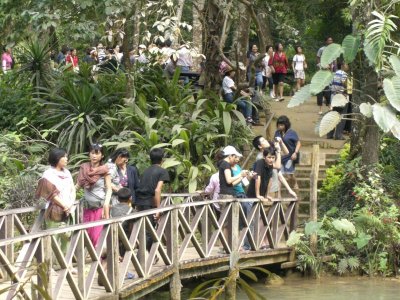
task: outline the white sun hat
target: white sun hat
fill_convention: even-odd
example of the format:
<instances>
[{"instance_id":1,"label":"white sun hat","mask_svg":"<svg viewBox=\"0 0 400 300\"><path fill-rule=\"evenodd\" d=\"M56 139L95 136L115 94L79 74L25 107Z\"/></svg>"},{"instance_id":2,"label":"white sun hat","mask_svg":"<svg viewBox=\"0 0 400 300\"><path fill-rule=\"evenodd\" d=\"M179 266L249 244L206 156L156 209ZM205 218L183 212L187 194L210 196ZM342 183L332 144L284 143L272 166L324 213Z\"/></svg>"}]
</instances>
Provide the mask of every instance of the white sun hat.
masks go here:
<instances>
[{"instance_id":1,"label":"white sun hat","mask_svg":"<svg viewBox=\"0 0 400 300\"><path fill-rule=\"evenodd\" d=\"M230 145L229 145L227 146L223 149L223 152L225 156L231 155L235 155L239 157L240 157L244 156L236 150L236 148Z\"/></svg>"}]
</instances>

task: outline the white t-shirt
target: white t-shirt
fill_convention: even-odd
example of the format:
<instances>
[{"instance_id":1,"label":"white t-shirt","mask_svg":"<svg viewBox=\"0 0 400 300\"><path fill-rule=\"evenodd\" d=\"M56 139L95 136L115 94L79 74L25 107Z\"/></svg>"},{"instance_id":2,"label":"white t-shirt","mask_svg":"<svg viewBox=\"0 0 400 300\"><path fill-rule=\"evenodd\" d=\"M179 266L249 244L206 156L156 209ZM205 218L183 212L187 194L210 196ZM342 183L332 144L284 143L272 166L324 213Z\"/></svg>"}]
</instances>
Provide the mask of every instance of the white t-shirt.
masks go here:
<instances>
[{"instance_id":1,"label":"white t-shirt","mask_svg":"<svg viewBox=\"0 0 400 300\"><path fill-rule=\"evenodd\" d=\"M263 69L263 74L261 74L265 77L270 77L272 75L271 70L271 69L268 65L270 58L270 56L267 52L266 54L262 61Z\"/></svg>"},{"instance_id":2,"label":"white t-shirt","mask_svg":"<svg viewBox=\"0 0 400 300\"><path fill-rule=\"evenodd\" d=\"M222 83L222 87L224 92L224 94L233 93L232 87L235 86L233 79L228 76L225 76Z\"/></svg>"},{"instance_id":3,"label":"white t-shirt","mask_svg":"<svg viewBox=\"0 0 400 300\"><path fill-rule=\"evenodd\" d=\"M293 61L295 64L295 70L300 71L304 71L304 67L305 57L303 54L297 54L293 57Z\"/></svg>"}]
</instances>

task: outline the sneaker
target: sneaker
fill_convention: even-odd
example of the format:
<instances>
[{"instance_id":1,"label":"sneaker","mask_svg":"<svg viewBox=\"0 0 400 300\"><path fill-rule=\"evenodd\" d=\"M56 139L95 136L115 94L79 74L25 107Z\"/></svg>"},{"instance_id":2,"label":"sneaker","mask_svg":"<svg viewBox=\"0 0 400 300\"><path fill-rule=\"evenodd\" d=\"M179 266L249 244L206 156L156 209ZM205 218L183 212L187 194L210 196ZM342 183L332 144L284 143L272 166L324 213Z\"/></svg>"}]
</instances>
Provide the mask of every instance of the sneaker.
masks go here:
<instances>
[{"instance_id":1,"label":"sneaker","mask_svg":"<svg viewBox=\"0 0 400 300\"><path fill-rule=\"evenodd\" d=\"M274 93L273 92L272 90L270 93L270 97L273 99L277 98L276 97Z\"/></svg>"},{"instance_id":2,"label":"sneaker","mask_svg":"<svg viewBox=\"0 0 400 300\"><path fill-rule=\"evenodd\" d=\"M254 124L255 123L251 117L248 117L246 120L247 124L248 123Z\"/></svg>"},{"instance_id":3,"label":"sneaker","mask_svg":"<svg viewBox=\"0 0 400 300\"><path fill-rule=\"evenodd\" d=\"M285 100L284 97L282 97L280 98L279 99L280 102Z\"/></svg>"},{"instance_id":4,"label":"sneaker","mask_svg":"<svg viewBox=\"0 0 400 300\"><path fill-rule=\"evenodd\" d=\"M321 115L324 113L321 111L319 111L318 114Z\"/></svg>"}]
</instances>

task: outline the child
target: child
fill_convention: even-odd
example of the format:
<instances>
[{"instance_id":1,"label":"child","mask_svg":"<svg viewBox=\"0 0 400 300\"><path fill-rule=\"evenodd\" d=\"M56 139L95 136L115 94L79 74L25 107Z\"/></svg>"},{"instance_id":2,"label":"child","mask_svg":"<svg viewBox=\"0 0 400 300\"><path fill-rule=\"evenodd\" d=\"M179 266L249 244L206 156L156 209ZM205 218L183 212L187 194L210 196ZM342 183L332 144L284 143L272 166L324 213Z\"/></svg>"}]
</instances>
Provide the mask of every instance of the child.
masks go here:
<instances>
[{"instance_id":1,"label":"child","mask_svg":"<svg viewBox=\"0 0 400 300\"><path fill-rule=\"evenodd\" d=\"M112 206L111 211L111 217L120 217L125 216L131 213L132 211L131 202L132 198L130 189L128 188L122 188L118 190L117 194L119 203ZM127 237L129 239L131 223L130 221L124 221L123 223L122 221L122 226ZM121 257L123 257L126 251L121 241L119 241L119 252Z\"/></svg>"}]
</instances>

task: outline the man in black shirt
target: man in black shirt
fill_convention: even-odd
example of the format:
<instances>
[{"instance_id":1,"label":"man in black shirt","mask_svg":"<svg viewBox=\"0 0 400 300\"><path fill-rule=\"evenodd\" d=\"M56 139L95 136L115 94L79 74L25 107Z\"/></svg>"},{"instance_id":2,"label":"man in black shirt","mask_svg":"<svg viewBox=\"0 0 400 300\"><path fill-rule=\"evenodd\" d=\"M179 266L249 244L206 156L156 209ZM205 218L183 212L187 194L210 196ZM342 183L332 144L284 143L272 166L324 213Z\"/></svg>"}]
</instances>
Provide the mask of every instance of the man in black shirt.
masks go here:
<instances>
[{"instance_id":1,"label":"man in black shirt","mask_svg":"<svg viewBox=\"0 0 400 300\"><path fill-rule=\"evenodd\" d=\"M257 198L261 200L265 200L265 196L267 192L269 182L272 176L273 169L281 169L281 156L280 154L281 150L279 146L276 148L271 147L264 149L263 154L264 158L256 161L255 167L256 177L251 179L249 187L247 193L247 198ZM271 200L268 196L266 197Z\"/></svg>"},{"instance_id":2,"label":"man in black shirt","mask_svg":"<svg viewBox=\"0 0 400 300\"><path fill-rule=\"evenodd\" d=\"M152 165L144 171L141 177L140 182L138 188L136 192L136 198L135 203L138 211L142 211L154 208L160 207L161 197L161 193L164 182L169 182L170 179L167 171L161 167L161 165L164 155L164 150L161 148L155 148L150 151L150 158ZM153 241L151 234L148 232L146 232L146 248L149 252ZM160 214L156 213L153 218L149 218L155 228L155 226L157 221L159 220Z\"/></svg>"}]
</instances>

